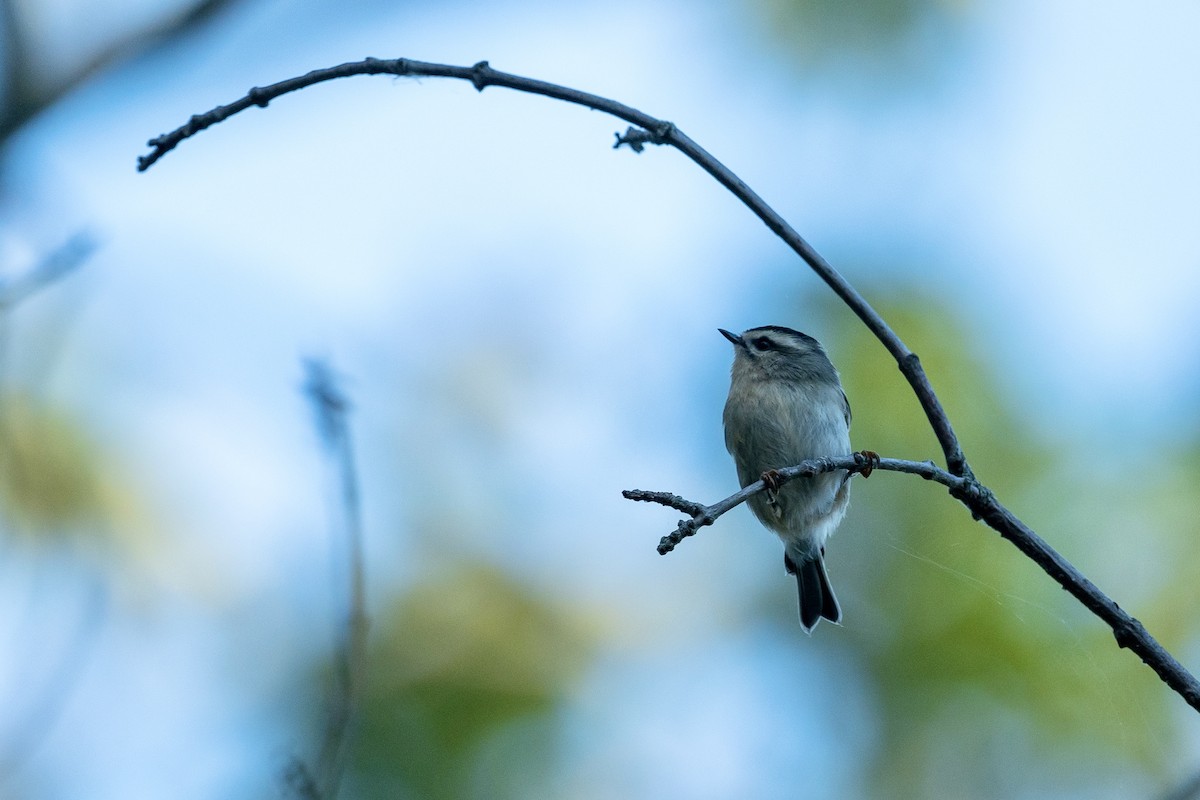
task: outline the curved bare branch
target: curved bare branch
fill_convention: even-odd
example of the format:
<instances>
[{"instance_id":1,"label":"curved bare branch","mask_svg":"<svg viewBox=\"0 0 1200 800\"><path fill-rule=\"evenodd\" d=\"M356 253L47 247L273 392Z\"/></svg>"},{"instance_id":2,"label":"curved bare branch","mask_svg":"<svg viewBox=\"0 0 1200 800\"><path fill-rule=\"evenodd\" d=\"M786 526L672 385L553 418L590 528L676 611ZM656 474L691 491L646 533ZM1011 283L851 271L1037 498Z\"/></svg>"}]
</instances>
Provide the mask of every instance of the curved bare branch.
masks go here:
<instances>
[{"instance_id":1,"label":"curved bare branch","mask_svg":"<svg viewBox=\"0 0 1200 800\"><path fill-rule=\"evenodd\" d=\"M616 148L625 143L640 152L645 143L674 146L741 200L818 274L886 347L913 388L940 443L950 472L969 476L971 471L952 427L917 357L871 306L800 234L733 172L668 121L662 120L613 100L560 85L495 70L485 60L468 67L399 59L385 60L370 58L322 69L266 86L251 88L243 98L192 117L182 127L149 140L150 153L138 158L137 169L143 172L186 139L251 107L265 108L273 100L285 94L330 80L363 75L388 75L454 78L471 82L479 92L492 85L543 96L605 112L638 127L617 136Z\"/></svg>"},{"instance_id":2,"label":"curved bare branch","mask_svg":"<svg viewBox=\"0 0 1200 800\"><path fill-rule=\"evenodd\" d=\"M879 469L911 472L947 485L951 495L968 507L975 519L983 521L1026 554L1067 591L1112 628L1118 646L1131 649L1192 707L1200 712L1200 683L1133 618L1108 597L1003 505L973 475L952 426L917 357L861 295L780 216L741 179L671 123L607 98L543 81L494 70L485 60L469 67L400 59L384 60L370 58L312 72L267 86L252 88L244 98L193 117L180 128L149 140L150 154L138 158L138 170L147 169L184 140L252 106L264 107L278 96L329 80L360 75L387 74L401 76L445 77L469 81L480 91L492 85L547 97L605 112L636 126L617 138L616 147L626 144L639 153L646 144L669 145L679 150L734 194L822 278L884 345L913 389L940 443L946 462L945 471L928 463L880 459ZM726 502L734 506L763 487L756 483L711 508L663 493L629 492L627 498L660 502L674 497L681 505L665 502L693 516L691 533L712 521L703 521ZM802 463L790 469L815 472L863 466L851 456Z\"/></svg>"}]
</instances>

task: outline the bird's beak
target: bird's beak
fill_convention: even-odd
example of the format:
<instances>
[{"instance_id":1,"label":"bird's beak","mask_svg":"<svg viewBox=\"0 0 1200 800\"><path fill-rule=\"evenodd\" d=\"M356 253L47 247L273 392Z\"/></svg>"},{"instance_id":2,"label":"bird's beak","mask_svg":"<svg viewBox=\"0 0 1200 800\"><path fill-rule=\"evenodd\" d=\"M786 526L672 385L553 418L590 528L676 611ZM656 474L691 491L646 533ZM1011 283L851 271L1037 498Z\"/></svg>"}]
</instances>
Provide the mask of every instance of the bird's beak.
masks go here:
<instances>
[{"instance_id":1,"label":"bird's beak","mask_svg":"<svg viewBox=\"0 0 1200 800\"><path fill-rule=\"evenodd\" d=\"M737 347L745 347L745 342L741 336L719 328L719 332L727 339Z\"/></svg>"}]
</instances>

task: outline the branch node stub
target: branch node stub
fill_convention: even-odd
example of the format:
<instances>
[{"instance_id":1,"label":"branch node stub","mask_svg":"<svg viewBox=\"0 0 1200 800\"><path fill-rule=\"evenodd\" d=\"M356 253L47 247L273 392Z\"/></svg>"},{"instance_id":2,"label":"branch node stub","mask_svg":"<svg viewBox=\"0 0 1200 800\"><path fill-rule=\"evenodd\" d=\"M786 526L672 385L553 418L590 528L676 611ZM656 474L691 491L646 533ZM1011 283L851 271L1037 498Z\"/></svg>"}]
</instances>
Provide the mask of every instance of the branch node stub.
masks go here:
<instances>
[{"instance_id":1,"label":"branch node stub","mask_svg":"<svg viewBox=\"0 0 1200 800\"><path fill-rule=\"evenodd\" d=\"M1130 618L1129 622L1113 627L1114 636L1119 648L1127 649L1137 642L1137 635L1136 628L1140 626L1135 619Z\"/></svg>"},{"instance_id":2,"label":"branch node stub","mask_svg":"<svg viewBox=\"0 0 1200 800\"><path fill-rule=\"evenodd\" d=\"M675 132L676 128L672 122L667 121L663 121L655 126L653 143L659 145L666 144L668 140L672 137Z\"/></svg>"},{"instance_id":3,"label":"branch node stub","mask_svg":"<svg viewBox=\"0 0 1200 800\"><path fill-rule=\"evenodd\" d=\"M471 81L475 88L480 92L489 85L487 73L491 72L488 60L482 60L473 65Z\"/></svg>"},{"instance_id":4,"label":"branch node stub","mask_svg":"<svg viewBox=\"0 0 1200 800\"><path fill-rule=\"evenodd\" d=\"M991 506L995 501L995 497L991 490L976 480L972 474L969 478L973 494L980 506Z\"/></svg>"},{"instance_id":5,"label":"branch node stub","mask_svg":"<svg viewBox=\"0 0 1200 800\"><path fill-rule=\"evenodd\" d=\"M389 63L377 58L371 57L366 57L363 62L366 66L368 73L376 74L388 71L390 66L394 69L403 67L403 59L398 59ZM399 74L403 74L402 70Z\"/></svg>"},{"instance_id":6,"label":"branch node stub","mask_svg":"<svg viewBox=\"0 0 1200 800\"><path fill-rule=\"evenodd\" d=\"M976 522L983 520L985 508L994 502L994 495L989 489L977 481L974 477L966 478L959 487L950 489L950 494L965 504ZM1009 538L1002 530L1001 535Z\"/></svg>"},{"instance_id":7,"label":"branch node stub","mask_svg":"<svg viewBox=\"0 0 1200 800\"><path fill-rule=\"evenodd\" d=\"M247 94L248 99L255 105L261 108L267 108L269 103L269 98L262 88L255 86L250 89Z\"/></svg>"}]
</instances>

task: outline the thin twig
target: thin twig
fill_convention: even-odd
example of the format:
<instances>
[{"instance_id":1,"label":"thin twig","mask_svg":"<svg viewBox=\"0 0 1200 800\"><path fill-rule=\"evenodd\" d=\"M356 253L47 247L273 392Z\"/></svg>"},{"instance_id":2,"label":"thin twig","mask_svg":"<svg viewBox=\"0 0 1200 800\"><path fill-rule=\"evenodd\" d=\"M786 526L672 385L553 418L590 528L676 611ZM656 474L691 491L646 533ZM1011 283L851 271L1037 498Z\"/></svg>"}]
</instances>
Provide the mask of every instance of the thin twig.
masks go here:
<instances>
[{"instance_id":1,"label":"thin twig","mask_svg":"<svg viewBox=\"0 0 1200 800\"><path fill-rule=\"evenodd\" d=\"M869 475L873 469L913 474L942 484L954 490L964 491L973 480L950 474L930 461L918 462L887 458L867 459L860 453L844 456L810 459L793 466L777 470L776 487L798 477L809 477L831 471L842 470ZM683 539L693 535L702 527L709 526L726 513L766 488L766 482L759 480L711 506L689 500L670 493L641 490L624 490L622 495L629 500L657 503L689 514L689 518L680 521L676 530L659 541L658 552L663 555L672 551Z\"/></svg>"},{"instance_id":2,"label":"thin twig","mask_svg":"<svg viewBox=\"0 0 1200 800\"><path fill-rule=\"evenodd\" d=\"M615 147L626 144L638 152L647 144L669 145L678 149L736 196L819 275L875 335L894 358L921 405L943 451L948 475L962 480L949 491L969 509L974 517L987 523L1042 567L1049 575L1111 627L1119 646L1131 649L1194 708L1200 711L1200 683L1133 619L997 501L990 491L975 479L952 426L917 357L860 294L779 215L742 180L672 124L615 101L567 87L494 70L484 60L470 67L445 65L402 59L369 59L315 71L265 87L252 88L244 98L193 117L182 127L149 140L150 153L138 159L138 170L145 170L185 139L252 106L264 107L276 97L320 82L358 75L385 74L404 76L445 77L470 81L479 92L491 85L557 99L608 113L637 127L617 136Z\"/></svg>"},{"instance_id":3,"label":"thin twig","mask_svg":"<svg viewBox=\"0 0 1200 800\"><path fill-rule=\"evenodd\" d=\"M334 544L344 546L347 580L347 610L344 624L336 625L337 650L335 659L334 686L330 699L325 731L315 768L311 774L298 762L289 767L287 782L291 789L302 796L333 800L337 795L363 685L366 648L367 618L365 612L363 553L359 495L350 434L346 418L348 406L327 364L310 359L306 364L307 377L305 389L313 408L317 428L333 473L339 508L334 527Z\"/></svg>"}]
</instances>

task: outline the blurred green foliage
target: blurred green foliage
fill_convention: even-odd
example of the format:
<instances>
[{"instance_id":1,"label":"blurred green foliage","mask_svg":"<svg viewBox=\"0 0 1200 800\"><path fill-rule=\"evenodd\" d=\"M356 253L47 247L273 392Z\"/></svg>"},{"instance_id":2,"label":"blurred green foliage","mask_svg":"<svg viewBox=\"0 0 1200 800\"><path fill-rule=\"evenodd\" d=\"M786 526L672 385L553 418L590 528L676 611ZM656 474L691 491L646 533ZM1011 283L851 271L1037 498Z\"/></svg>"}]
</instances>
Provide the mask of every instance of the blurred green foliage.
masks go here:
<instances>
[{"instance_id":1,"label":"blurred green foliage","mask_svg":"<svg viewBox=\"0 0 1200 800\"><path fill-rule=\"evenodd\" d=\"M804 67L814 67L828 62L837 64L843 71L870 68L890 80L939 68L938 60L929 58L928 47L909 47L910 42L936 35L941 48L949 47L953 34L953 13L962 3L951 0L861 0L855 3L836 0L758 0L750 4L751 18L759 20L766 38L777 45L790 60Z\"/></svg>"},{"instance_id":2,"label":"blurred green foliage","mask_svg":"<svg viewBox=\"0 0 1200 800\"><path fill-rule=\"evenodd\" d=\"M852 535L871 539L854 548L841 544L834 552L836 579L847 608L848 657L869 675L879 714L878 747L871 761L873 794L886 797L1013 796L1098 765L1160 773L1177 747L1165 712L1180 701L1137 658L1117 649L1111 633L1012 546L978 523L940 487L905 476L878 473L855 487ZM1070 471L1070 447L1061 455L1036 440L1000 379L972 347L969 328L944 302L902 288L874 292L880 312L921 359L980 479L1037 530L1041 519L1060 527L1040 531L1059 548L1087 538L1068 524L1072 509L1086 509L1102 501L1103 487L1074 487L1045 491ZM891 358L858 320L830 299L823 310L835 359L854 408L853 446L900 458L942 461L941 451L913 394ZM1126 500L1145 504L1149 498L1134 496Z\"/></svg>"},{"instance_id":3,"label":"blurred green foliage","mask_svg":"<svg viewBox=\"0 0 1200 800\"><path fill-rule=\"evenodd\" d=\"M480 563L459 563L409 589L372 622L367 684L347 784L351 794L366 797L491 798L536 796L538 786L555 762L557 732L554 711L588 659L590 648L578 625L552 603L498 568Z\"/></svg>"}]
</instances>

